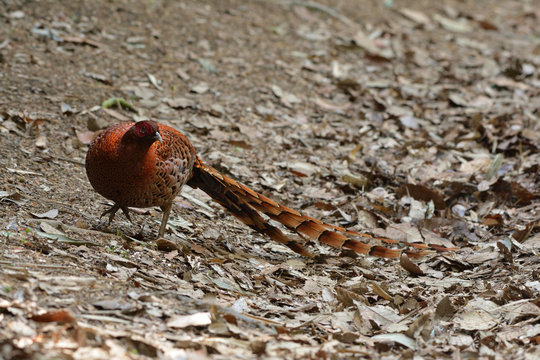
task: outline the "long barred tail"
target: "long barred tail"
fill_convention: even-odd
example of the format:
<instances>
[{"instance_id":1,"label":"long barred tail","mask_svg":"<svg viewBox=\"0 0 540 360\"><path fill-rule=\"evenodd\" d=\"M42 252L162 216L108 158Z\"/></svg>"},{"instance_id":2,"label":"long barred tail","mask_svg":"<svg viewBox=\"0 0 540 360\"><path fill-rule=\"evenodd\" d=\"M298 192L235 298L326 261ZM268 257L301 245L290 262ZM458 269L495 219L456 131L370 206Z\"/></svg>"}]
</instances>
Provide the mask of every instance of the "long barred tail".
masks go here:
<instances>
[{"instance_id":1,"label":"long barred tail","mask_svg":"<svg viewBox=\"0 0 540 360\"><path fill-rule=\"evenodd\" d=\"M411 243L373 236L363 233L351 231L344 228L324 223L280 204L236 181L220 173L213 168L204 164L201 160L197 159L193 172L193 177L189 180L188 185L199 188L205 192L229 211L240 220L253 229L287 246L294 251L304 256L312 256L300 243L291 239L259 214L262 213L283 225L290 230L299 234L337 248L347 248L361 254L387 258L399 258L403 253L416 258L437 252L451 251L456 249L433 244ZM414 249L395 249L380 245L368 244L353 239L350 237L361 237L382 242L386 244L402 244Z\"/></svg>"}]
</instances>

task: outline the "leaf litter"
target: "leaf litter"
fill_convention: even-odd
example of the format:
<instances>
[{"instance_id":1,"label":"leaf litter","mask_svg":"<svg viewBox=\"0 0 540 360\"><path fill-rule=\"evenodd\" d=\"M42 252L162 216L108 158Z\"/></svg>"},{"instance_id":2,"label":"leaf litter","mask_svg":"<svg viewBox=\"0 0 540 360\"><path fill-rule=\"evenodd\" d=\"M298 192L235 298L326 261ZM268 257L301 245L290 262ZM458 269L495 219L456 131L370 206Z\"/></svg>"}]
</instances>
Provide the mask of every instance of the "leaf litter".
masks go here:
<instances>
[{"instance_id":1,"label":"leaf litter","mask_svg":"<svg viewBox=\"0 0 540 360\"><path fill-rule=\"evenodd\" d=\"M498 1L472 2L447 1L444 5L412 2L329 2L304 1L115 3L114 9L98 1L81 7L56 1L36 4L32 13L10 1L0 6L6 25L0 29L0 61L4 80L1 87L0 120L1 215L0 245L0 338L4 358L156 358L169 359L410 357L432 359L464 357L532 359L540 357L539 196L539 81L538 39L540 12L529 2ZM225 173L292 208L337 225L405 241L454 247L458 250L417 259L383 260L309 243L314 259L302 258L240 224L198 190L187 188L175 202L170 233L154 242L158 213L153 209L138 211L132 224L120 215L111 225L99 218L104 201L90 189L83 167L87 145L99 130L119 121L153 117L184 132L205 160Z\"/></svg>"}]
</instances>

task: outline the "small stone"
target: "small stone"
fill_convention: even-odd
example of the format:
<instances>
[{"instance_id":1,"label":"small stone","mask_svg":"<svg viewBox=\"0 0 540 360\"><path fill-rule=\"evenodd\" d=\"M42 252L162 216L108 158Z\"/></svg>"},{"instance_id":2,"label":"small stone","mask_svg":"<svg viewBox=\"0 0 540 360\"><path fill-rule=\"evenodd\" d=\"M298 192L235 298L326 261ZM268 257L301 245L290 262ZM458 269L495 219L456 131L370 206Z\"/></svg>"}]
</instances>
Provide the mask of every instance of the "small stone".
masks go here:
<instances>
[{"instance_id":1,"label":"small stone","mask_svg":"<svg viewBox=\"0 0 540 360\"><path fill-rule=\"evenodd\" d=\"M107 121L100 117L90 117L87 122L87 128L92 131L97 131L105 128L109 126L110 125Z\"/></svg>"}]
</instances>

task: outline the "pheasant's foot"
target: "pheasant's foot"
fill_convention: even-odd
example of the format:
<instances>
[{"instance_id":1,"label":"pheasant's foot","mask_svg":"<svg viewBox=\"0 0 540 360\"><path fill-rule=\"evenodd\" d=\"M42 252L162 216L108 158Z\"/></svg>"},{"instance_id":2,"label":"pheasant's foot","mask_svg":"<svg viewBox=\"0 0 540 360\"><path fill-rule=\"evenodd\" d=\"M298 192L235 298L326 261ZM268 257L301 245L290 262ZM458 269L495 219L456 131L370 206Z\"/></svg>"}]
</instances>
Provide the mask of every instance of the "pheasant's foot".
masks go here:
<instances>
[{"instance_id":1,"label":"pheasant's foot","mask_svg":"<svg viewBox=\"0 0 540 360\"><path fill-rule=\"evenodd\" d=\"M106 215L109 214L109 224L111 224L118 210L121 209L124 214L129 221L133 224L133 222L130 217L129 213L129 209L127 207L121 206L116 203L115 204L101 214L100 218L101 218Z\"/></svg>"}]
</instances>

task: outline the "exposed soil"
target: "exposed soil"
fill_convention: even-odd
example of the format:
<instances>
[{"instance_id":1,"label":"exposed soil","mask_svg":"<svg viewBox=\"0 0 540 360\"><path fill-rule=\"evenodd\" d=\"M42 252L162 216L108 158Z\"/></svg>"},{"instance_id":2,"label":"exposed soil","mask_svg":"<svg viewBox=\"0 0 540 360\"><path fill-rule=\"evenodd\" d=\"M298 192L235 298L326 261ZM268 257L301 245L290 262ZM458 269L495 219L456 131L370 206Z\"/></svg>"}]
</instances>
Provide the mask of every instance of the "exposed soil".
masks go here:
<instances>
[{"instance_id":1,"label":"exposed soil","mask_svg":"<svg viewBox=\"0 0 540 360\"><path fill-rule=\"evenodd\" d=\"M18 1L0 1L0 359L254 359L445 358L539 359L540 351L540 6L537 0L419 1L222 1ZM200 191L186 187L176 202L165 239L156 240L161 215L159 209L137 209L133 224L120 213L112 224L99 217L109 203L90 187L83 164L89 143L99 130L120 121L150 118L174 127L189 137L201 158L225 174L286 205L325 222L397 240L442 245L459 249L414 259L380 259L312 242L306 245L316 256L307 259L247 228Z\"/></svg>"}]
</instances>

